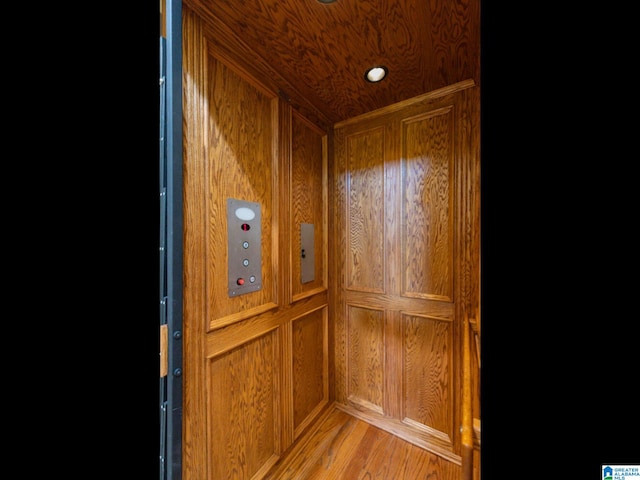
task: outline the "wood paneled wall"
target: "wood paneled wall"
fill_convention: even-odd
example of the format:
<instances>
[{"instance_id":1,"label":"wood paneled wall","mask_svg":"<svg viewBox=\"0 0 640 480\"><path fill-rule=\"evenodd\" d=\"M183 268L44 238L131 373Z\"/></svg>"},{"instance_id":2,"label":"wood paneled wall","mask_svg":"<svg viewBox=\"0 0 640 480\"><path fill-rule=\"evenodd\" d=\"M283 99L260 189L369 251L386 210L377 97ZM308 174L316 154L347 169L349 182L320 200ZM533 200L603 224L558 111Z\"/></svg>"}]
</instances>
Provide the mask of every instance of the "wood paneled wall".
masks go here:
<instances>
[{"instance_id":1,"label":"wood paneled wall","mask_svg":"<svg viewBox=\"0 0 640 480\"><path fill-rule=\"evenodd\" d=\"M320 289L325 289L327 285L328 269L327 263L328 259L326 254L315 255L315 278L312 282L301 283L301 257L298 253L301 249L301 239L298 225L305 223L314 224L315 245L326 245L328 236L326 207L328 202L327 181L327 135L299 114L293 110L291 143L292 147L291 176L291 185L292 191L290 209L293 220L291 224L297 228L292 234L293 259L292 268L292 278L297 279L293 284L293 299L296 300L312 294Z\"/></svg>"},{"instance_id":2,"label":"wood paneled wall","mask_svg":"<svg viewBox=\"0 0 640 480\"><path fill-rule=\"evenodd\" d=\"M293 442L329 405L328 255L327 133L296 113L278 95L243 73L242 69L220 57L200 18L185 7L183 11L184 209L184 395L183 476L184 480L261 478ZM262 289L230 298L227 289L228 242L226 204L228 197L261 204L261 231ZM314 224L315 261L313 281L302 283L300 223Z\"/></svg>"},{"instance_id":3,"label":"wood paneled wall","mask_svg":"<svg viewBox=\"0 0 640 480\"><path fill-rule=\"evenodd\" d=\"M335 378L336 402L347 411L457 464L461 464L461 357L464 314L477 319L479 297L479 89L469 81L337 124L334 130L334 162L331 174L332 200L331 251L336 254L331 266L331 316L335 326Z\"/></svg>"},{"instance_id":4,"label":"wood paneled wall","mask_svg":"<svg viewBox=\"0 0 640 480\"><path fill-rule=\"evenodd\" d=\"M461 464L460 421L462 319L466 316L479 326L479 91L471 80L337 124L331 132L324 131L228 57L208 35L203 19L183 6L184 218L184 320L183 480L224 479L261 479L335 399L342 409L438 455L457 466ZM230 298L227 293L227 236L226 201L229 197L259 203L261 207L262 289ZM300 223L313 223L315 239L314 280L301 282ZM474 399L474 418L479 418L479 401ZM474 394L480 395L477 375L473 380Z\"/></svg>"}]
</instances>

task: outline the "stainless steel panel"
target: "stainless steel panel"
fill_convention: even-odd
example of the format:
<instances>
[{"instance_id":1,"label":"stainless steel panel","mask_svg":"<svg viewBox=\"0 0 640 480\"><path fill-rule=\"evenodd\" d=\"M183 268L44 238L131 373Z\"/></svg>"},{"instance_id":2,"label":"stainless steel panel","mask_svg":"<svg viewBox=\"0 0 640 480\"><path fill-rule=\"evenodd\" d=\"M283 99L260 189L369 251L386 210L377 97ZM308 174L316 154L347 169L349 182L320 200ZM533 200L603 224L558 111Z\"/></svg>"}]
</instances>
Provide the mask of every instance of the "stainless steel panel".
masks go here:
<instances>
[{"instance_id":1,"label":"stainless steel panel","mask_svg":"<svg viewBox=\"0 0 640 480\"><path fill-rule=\"evenodd\" d=\"M261 265L261 207L259 203L228 198L227 204L228 250L228 295L232 297L260 290L262 286Z\"/></svg>"}]
</instances>

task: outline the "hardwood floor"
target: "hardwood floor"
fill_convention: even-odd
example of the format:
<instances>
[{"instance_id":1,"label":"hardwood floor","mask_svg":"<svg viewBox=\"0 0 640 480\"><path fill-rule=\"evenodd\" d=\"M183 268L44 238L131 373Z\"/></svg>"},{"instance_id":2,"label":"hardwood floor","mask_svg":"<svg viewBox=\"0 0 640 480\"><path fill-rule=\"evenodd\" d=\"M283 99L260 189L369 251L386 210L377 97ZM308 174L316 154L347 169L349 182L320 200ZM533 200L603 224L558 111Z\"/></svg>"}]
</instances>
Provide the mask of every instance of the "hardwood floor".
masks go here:
<instances>
[{"instance_id":1,"label":"hardwood floor","mask_svg":"<svg viewBox=\"0 0 640 480\"><path fill-rule=\"evenodd\" d=\"M281 459L272 469L266 480L313 480L318 479L375 480L415 480L419 479L438 480L456 480L460 478L460 467L397 437L383 430L358 419L332 405L328 414L295 448Z\"/></svg>"}]
</instances>

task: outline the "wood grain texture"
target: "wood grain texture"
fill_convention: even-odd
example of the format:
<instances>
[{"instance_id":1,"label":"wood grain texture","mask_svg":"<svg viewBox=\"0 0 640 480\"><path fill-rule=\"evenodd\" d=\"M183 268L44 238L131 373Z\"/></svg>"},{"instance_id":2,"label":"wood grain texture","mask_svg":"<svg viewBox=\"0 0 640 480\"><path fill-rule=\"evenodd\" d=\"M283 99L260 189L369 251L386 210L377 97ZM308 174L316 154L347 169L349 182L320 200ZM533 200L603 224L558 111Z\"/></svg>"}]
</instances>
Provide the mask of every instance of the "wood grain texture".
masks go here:
<instances>
[{"instance_id":1,"label":"wood grain texture","mask_svg":"<svg viewBox=\"0 0 640 480\"><path fill-rule=\"evenodd\" d=\"M410 443L390 433L378 428L339 409L333 407L305 436L297 447L283 456L266 476L264 480L318 480L332 479L426 480L460 480L460 466Z\"/></svg>"},{"instance_id":2,"label":"wood grain texture","mask_svg":"<svg viewBox=\"0 0 640 480\"><path fill-rule=\"evenodd\" d=\"M285 451L299 451L326 407L318 392L321 381L330 401L338 397L357 419L345 427L333 424L343 434L337 444L322 438L332 449L321 454L308 453L320 463L299 462L300 470L312 478L323 478L325 468L376 478L399 471L449 480L459 466L458 408L460 337L458 321L466 311L479 322L479 137L479 97L472 80L445 89L344 122L337 130L318 128L290 108L295 106L276 85L250 76L250 66L220 55L222 38L211 39L211 27L185 5L184 12L184 293L184 357L185 361L183 479L263 478ZM439 147L437 158L444 158L445 134L440 130L429 139L402 139L403 132L425 136L432 131L425 113L452 107L454 167L448 193L440 191L436 197L441 207L447 194L454 199L446 218L453 218L450 246L452 289L451 295L401 296L404 271L402 244L404 216L401 207L406 178L402 176L403 153ZM263 258L268 286L261 292L230 300L216 282L226 268L224 224L226 196L236 196L263 203ZM304 204L313 204L313 216L325 208L329 213L321 244L327 260L327 283L294 292L292 279L296 223L307 218ZM425 452L437 453L438 459L398 469L384 464L382 451L392 451L401 459L413 456L396 449L398 441L368 430L375 426ZM347 440L349 431L375 448L367 467L354 468L347 459L369 450ZM442 168L428 190L416 182L412 196L430 202L433 188L441 188ZM327 310L323 326L322 367L328 381L318 379L320 351L316 313ZM405 317L415 319L408 330L424 337L407 349ZM323 157L321 179L331 176L331 184L318 186L318 143ZM356 252L361 269L352 277L345 273ZM402 374L406 368L422 375L427 386ZM428 169L427 154L418 158L424 181ZM430 328L416 327L426 318L437 318ZM346 226L351 220L362 233L353 236ZM416 386L416 396L410 397L402 382ZM428 360L429 373L420 371L423 354ZM360 13L375 11L378 6L360 5ZM453 432L445 430L446 418L452 418ZM473 378L473 393L479 393L479 378ZM479 417L479 400L474 400L474 416ZM349 453L346 457L334 457L336 451ZM349 311L358 311L353 324ZM311 165L304 162L307 156L315 158ZM354 289L344 288L355 278ZM447 282L431 282L439 288ZM437 329L449 325L447 333Z\"/></svg>"},{"instance_id":3,"label":"wood grain texture","mask_svg":"<svg viewBox=\"0 0 640 480\"><path fill-rule=\"evenodd\" d=\"M184 201L183 286L183 362L190 367L184 369L183 412L183 474L185 479L207 479L208 456L207 452L205 363L203 359L203 347L205 339L206 315L206 271L203 266L207 257L206 242L205 201L205 173L208 138L208 112L207 83L208 55L204 38L202 21L187 8L183 9L183 164Z\"/></svg>"},{"instance_id":4,"label":"wood grain texture","mask_svg":"<svg viewBox=\"0 0 640 480\"><path fill-rule=\"evenodd\" d=\"M480 250L469 246L480 244L480 148L478 135L473 135L480 125L479 92L475 88L464 92L463 101L457 111L460 136L460 162L465 167L457 169L456 183L463 186L457 190L456 207L456 216L460 219L461 229L456 246L457 270L461 272L456 288L458 318L468 318L470 328L468 334L474 338L466 338L467 328L461 328L462 343L468 339L467 350L463 345L462 354L470 357L470 378L465 387L470 388L471 402L471 411L466 413L472 417L473 435L472 468L468 466L468 458L465 466L467 475L471 474L473 480L479 480L481 459L480 452L481 397L480 346L481 327L480 308Z\"/></svg>"},{"instance_id":5,"label":"wood grain texture","mask_svg":"<svg viewBox=\"0 0 640 480\"><path fill-rule=\"evenodd\" d=\"M159 358L160 362L159 366L161 378L166 377L168 372L168 328L167 324L160 325L160 353Z\"/></svg>"},{"instance_id":6,"label":"wood grain texture","mask_svg":"<svg viewBox=\"0 0 640 480\"><path fill-rule=\"evenodd\" d=\"M462 375L462 408L461 431L462 457L462 480L473 480L474 458L474 435L472 405L472 389L471 352L470 337L472 333L468 318L465 317L463 322Z\"/></svg>"},{"instance_id":7,"label":"wood grain texture","mask_svg":"<svg viewBox=\"0 0 640 480\"><path fill-rule=\"evenodd\" d=\"M401 216L404 220L401 233L402 245L402 295L424 298L434 298L451 302L453 295L453 191L453 175L454 149L452 108L448 107L403 120L402 125L402 168L403 172Z\"/></svg>"},{"instance_id":8,"label":"wood grain texture","mask_svg":"<svg viewBox=\"0 0 640 480\"><path fill-rule=\"evenodd\" d=\"M327 167L326 134L300 115L293 113L292 118L291 153L291 200L290 205L291 223L292 273L290 277L294 301L307 294L327 288L327 263L326 234L328 209L327 204ZM300 223L314 224L314 243L315 249L314 272L314 281L301 283L301 246Z\"/></svg>"},{"instance_id":9,"label":"wood grain texture","mask_svg":"<svg viewBox=\"0 0 640 480\"><path fill-rule=\"evenodd\" d=\"M403 379L403 421L409 422L418 428L430 429L432 433L450 442L453 437L454 424L453 419L453 406L454 396L452 390L453 383L452 354L453 334L451 321L433 317L411 316L403 316L403 356L404 360Z\"/></svg>"},{"instance_id":10,"label":"wood grain texture","mask_svg":"<svg viewBox=\"0 0 640 480\"><path fill-rule=\"evenodd\" d=\"M346 270L343 266L346 264L347 250L346 234L344 230L345 215L347 210L347 180L346 155L347 136L344 129L336 129L333 136L331 166L329 173L330 197L331 196L329 225L331 234L329 248L330 254L329 300L330 308L330 333L331 339L333 368L329 374L333 373L333 398L340 402L346 401L347 395L347 346L346 321L347 315L346 288Z\"/></svg>"},{"instance_id":11,"label":"wood grain texture","mask_svg":"<svg viewBox=\"0 0 640 480\"><path fill-rule=\"evenodd\" d=\"M292 370L293 418L295 431L299 434L308 423L310 417L314 411L328 402L328 394L327 373L328 369L327 358L327 308L322 308L292 321Z\"/></svg>"},{"instance_id":12,"label":"wood grain texture","mask_svg":"<svg viewBox=\"0 0 640 480\"><path fill-rule=\"evenodd\" d=\"M270 467L280 453L279 429L280 421L277 405L274 401L277 388L277 369L273 367L280 363L277 355L278 347L274 333L269 333L221 356L211 359L208 365L209 397L208 409L209 421L208 449L210 453L208 478L248 479L261 469Z\"/></svg>"},{"instance_id":13,"label":"wood grain texture","mask_svg":"<svg viewBox=\"0 0 640 480\"><path fill-rule=\"evenodd\" d=\"M347 336L346 341L348 345L347 369L348 383L348 397L350 401L366 405L373 409L381 412L383 404L383 390L385 371L384 355L385 351L384 334L384 312L380 310L349 306L347 317Z\"/></svg>"},{"instance_id":14,"label":"wood grain texture","mask_svg":"<svg viewBox=\"0 0 640 480\"><path fill-rule=\"evenodd\" d=\"M327 240L327 135L297 114L298 125L304 125L296 139L301 164L308 153L314 156L308 171L305 164L292 179L292 113L290 105L255 81L228 65L211 52L202 19L185 7L183 12L184 54L184 329L184 376L183 479L188 480L223 478L260 479L281 454L328 406L328 387ZM226 198L238 198L261 203L262 231L263 290L232 298L227 296ZM308 290L300 293L294 301L289 282L293 249L291 199L293 190L311 192L306 201L311 206L320 236L316 246L321 281ZM298 214L308 214L301 205Z\"/></svg>"},{"instance_id":15,"label":"wood grain texture","mask_svg":"<svg viewBox=\"0 0 640 480\"><path fill-rule=\"evenodd\" d=\"M281 387L280 400L281 410L280 414L281 422L280 426L281 434L281 443L283 450L292 444L295 438L294 407L295 409L293 394L294 377L293 368L293 327L291 321L284 321L278 331L281 348L280 373L280 383Z\"/></svg>"},{"instance_id":16,"label":"wood grain texture","mask_svg":"<svg viewBox=\"0 0 640 480\"><path fill-rule=\"evenodd\" d=\"M348 188L346 212L347 223L345 229L347 237L348 251L346 269L348 289L384 293L384 269L385 261L384 240L385 236L384 183L384 131L381 127L352 136L348 139L346 164Z\"/></svg>"},{"instance_id":17,"label":"wood grain texture","mask_svg":"<svg viewBox=\"0 0 640 480\"><path fill-rule=\"evenodd\" d=\"M278 126L277 150L275 154L278 159L278 164L275 181L276 189L280 194L276 203L278 223L278 234L280 247L277 258L277 287L279 304L284 306L292 303L293 297L291 275L293 258L293 253L291 245L293 230L291 208L291 201L292 181L291 177L292 163L292 125L293 109L281 99L278 102L277 122Z\"/></svg>"},{"instance_id":18,"label":"wood grain texture","mask_svg":"<svg viewBox=\"0 0 640 480\"><path fill-rule=\"evenodd\" d=\"M186 4L203 17L211 29L210 36L231 62L244 63L253 77L269 79L273 91L279 91L307 117L327 126L470 78L480 82L480 0L448 0L433 2L410 0L381 0L374 2L353 2L339 1L330 5L323 5L316 1L282 0L186 0ZM384 81L374 84L364 81L365 68L384 63L389 69L389 75Z\"/></svg>"},{"instance_id":19,"label":"wood grain texture","mask_svg":"<svg viewBox=\"0 0 640 480\"><path fill-rule=\"evenodd\" d=\"M333 208L345 216L336 215L330 250L336 252L333 276L337 282L332 291L330 307L334 313L335 349L336 403L351 413L422 448L429 450L453 462L460 462L461 380L462 337L460 331L462 315L470 309L478 308L479 248L477 205L479 192L476 143L467 137L478 137L477 109L473 106L474 84L467 82L405 103L360 117L360 121L346 122L335 129L332 176ZM383 265L379 271L368 266L362 282L371 282L364 288L353 287L353 252L369 252L374 255L382 251ZM377 219L379 238L356 234L360 225L352 219ZM361 317L354 323L352 316L357 309L380 312L376 327ZM376 383L379 389L362 390L363 380L377 371ZM377 195L359 194L366 188ZM479 406L479 398L474 400L474 409ZM480 395L474 382L474 395ZM473 382L480 376L476 370Z\"/></svg>"},{"instance_id":20,"label":"wood grain texture","mask_svg":"<svg viewBox=\"0 0 640 480\"><path fill-rule=\"evenodd\" d=\"M288 306L272 310L210 332L206 336L206 342L203 352L207 358L226 352L256 338L268 331L280 328L286 323L327 305L327 296L325 291L324 293L308 297Z\"/></svg>"},{"instance_id":21,"label":"wood grain texture","mask_svg":"<svg viewBox=\"0 0 640 480\"><path fill-rule=\"evenodd\" d=\"M218 319L266 305L277 304L275 274L277 236L274 234L276 193L273 180L277 169L274 147L277 143L277 126L274 122L272 110L278 99L269 98L244 80L221 62L209 56L209 88L207 95L209 102L207 165L207 191L201 200L206 202L207 247L206 272L208 317L212 327L219 325ZM226 273L228 260L226 204L228 198L260 203L261 209L262 290L230 298L228 294L228 281Z\"/></svg>"}]
</instances>

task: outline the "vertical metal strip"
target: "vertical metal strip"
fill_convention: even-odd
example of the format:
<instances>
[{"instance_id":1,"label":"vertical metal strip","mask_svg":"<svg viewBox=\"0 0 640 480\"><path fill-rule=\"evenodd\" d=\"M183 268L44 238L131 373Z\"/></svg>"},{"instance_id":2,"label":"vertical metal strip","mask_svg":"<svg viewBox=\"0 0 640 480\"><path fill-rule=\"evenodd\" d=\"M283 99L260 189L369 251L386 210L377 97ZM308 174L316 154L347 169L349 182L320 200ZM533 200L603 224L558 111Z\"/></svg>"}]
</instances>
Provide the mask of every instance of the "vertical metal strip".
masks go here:
<instances>
[{"instance_id":1,"label":"vertical metal strip","mask_svg":"<svg viewBox=\"0 0 640 480\"><path fill-rule=\"evenodd\" d=\"M165 400L160 406L160 436L161 454L159 460L159 474L160 480L166 480L167 476L166 463L166 450L167 422L167 403ZM161 378L161 384L164 385L165 383L165 378Z\"/></svg>"},{"instance_id":2,"label":"vertical metal strip","mask_svg":"<svg viewBox=\"0 0 640 480\"><path fill-rule=\"evenodd\" d=\"M166 247L167 237L167 230L166 226L167 220L167 198L166 194L167 180L167 149L166 134L167 130L166 101L167 92L166 87L166 38L160 37L160 99L160 163L159 167L160 209L160 242L159 246L160 260L160 286L159 284L161 302L166 297L167 293Z\"/></svg>"},{"instance_id":3,"label":"vertical metal strip","mask_svg":"<svg viewBox=\"0 0 640 480\"><path fill-rule=\"evenodd\" d=\"M166 134L167 156L167 299L167 318L169 343L168 354L167 399L168 403L167 426L167 480L182 480L182 395L183 383L182 379L183 363L182 327L183 293L183 200L182 117L182 0L166 0L166 26L167 30L166 67L166 82L167 130Z\"/></svg>"},{"instance_id":4,"label":"vertical metal strip","mask_svg":"<svg viewBox=\"0 0 640 480\"><path fill-rule=\"evenodd\" d=\"M159 293L160 333L160 370L159 393L160 437L159 460L159 480L166 480L167 432L167 388L168 356L168 344L163 346L163 337L168 338L168 334L166 314L166 287L167 283L166 254L166 144L165 140L166 128L166 40L161 35L159 44L160 54L160 74L159 78L160 106L160 123L159 128L160 134L159 163L160 218L159 241ZM162 368L166 362L166 369Z\"/></svg>"}]
</instances>

